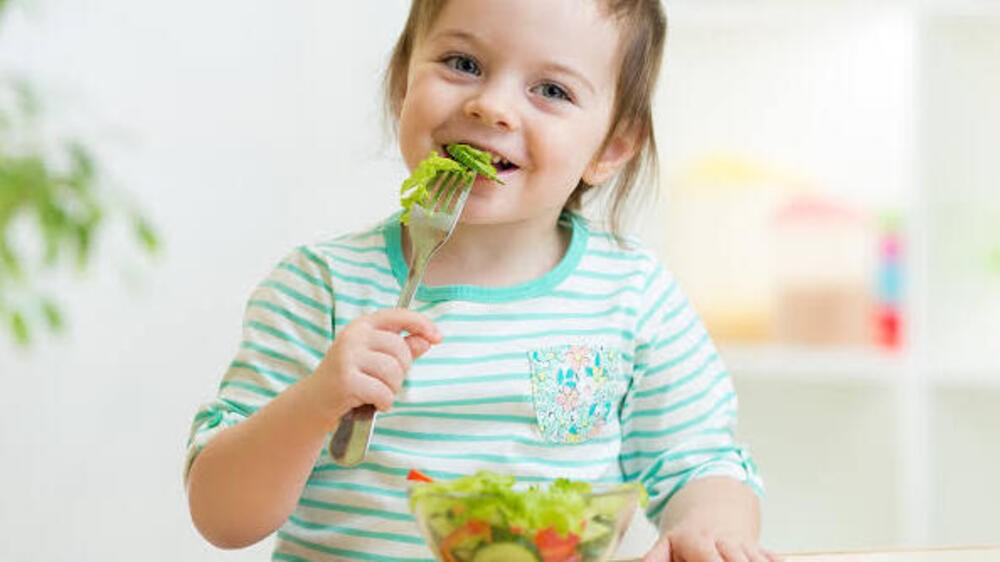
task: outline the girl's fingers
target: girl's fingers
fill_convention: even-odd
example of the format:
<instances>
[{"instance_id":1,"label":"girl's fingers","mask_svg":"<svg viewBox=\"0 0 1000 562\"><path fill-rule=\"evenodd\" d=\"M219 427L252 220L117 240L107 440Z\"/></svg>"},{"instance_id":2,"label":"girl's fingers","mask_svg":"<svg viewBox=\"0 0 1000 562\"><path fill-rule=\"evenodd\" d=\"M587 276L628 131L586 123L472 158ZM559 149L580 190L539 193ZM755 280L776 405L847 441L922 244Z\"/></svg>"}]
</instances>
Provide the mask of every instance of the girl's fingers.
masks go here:
<instances>
[{"instance_id":1,"label":"girl's fingers","mask_svg":"<svg viewBox=\"0 0 1000 562\"><path fill-rule=\"evenodd\" d=\"M664 537L659 540L642 559L642 562L670 562L670 543L668 538Z\"/></svg>"},{"instance_id":2,"label":"girl's fingers","mask_svg":"<svg viewBox=\"0 0 1000 562\"><path fill-rule=\"evenodd\" d=\"M683 559L701 562L730 562L722 557L716 543L710 539L706 540L702 536L698 539L691 542L689 551L680 553Z\"/></svg>"},{"instance_id":3,"label":"girl's fingers","mask_svg":"<svg viewBox=\"0 0 1000 562\"><path fill-rule=\"evenodd\" d=\"M418 335L409 335L403 339L409 347L412 358L414 359L418 358L428 351L432 344L422 336Z\"/></svg>"},{"instance_id":4,"label":"girl's fingers","mask_svg":"<svg viewBox=\"0 0 1000 562\"><path fill-rule=\"evenodd\" d=\"M370 350L379 353L393 357L397 362L400 368L404 373L409 370L413 359L412 349L404 339L397 334L384 331L376 330L369 334L367 339Z\"/></svg>"},{"instance_id":5,"label":"girl's fingers","mask_svg":"<svg viewBox=\"0 0 1000 562\"><path fill-rule=\"evenodd\" d=\"M407 309L394 308L396 309L383 309L370 314L369 319L377 329L398 334L405 331L411 334L419 334L433 344L439 343L442 337L436 326L426 315Z\"/></svg>"},{"instance_id":6,"label":"girl's fingers","mask_svg":"<svg viewBox=\"0 0 1000 562\"><path fill-rule=\"evenodd\" d=\"M750 558L751 562L771 562L770 558L767 556L766 551L758 546L750 547L750 552L751 556Z\"/></svg>"},{"instance_id":7,"label":"girl's fingers","mask_svg":"<svg viewBox=\"0 0 1000 562\"><path fill-rule=\"evenodd\" d=\"M367 375L380 381L394 393L398 392L402 385L406 372L400 363L399 358L380 352L370 352L365 354L358 359L358 368ZM407 349L406 353L410 353Z\"/></svg>"},{"instance_id":8,"label":"girl's fingers","mask_svg":"<svg viewBox=\"0 0 1000 562\"><path fill-rule=\"evenodd\" d=\"M750 560L741 545L727 540L717 540L715 543L716 550L726 562L748 562Z\"/></svg>"},{"instance_id":9,"label":"girl's fingers","mask_svg":"<svg viewBox=\"0 0 1000 562\"><path fill-rule=\"evenodd\" d=\"M380 380L374 377L369 376L367 377L359 377L357 394L364 404L371 404L380 412L387 412L392 408L394 401L394 392Z\"/></svg>"},{"instance_id":10,"label":"girl's fingers","mask_svg":"<svg viewBox=\"0 0 1000 562\"><path fill-rule=\"evenodd\" d=\"M766 562L784 562L784 558L780 555L766 549L760 549L765 557Z\"/></svg>"}]
</instances>

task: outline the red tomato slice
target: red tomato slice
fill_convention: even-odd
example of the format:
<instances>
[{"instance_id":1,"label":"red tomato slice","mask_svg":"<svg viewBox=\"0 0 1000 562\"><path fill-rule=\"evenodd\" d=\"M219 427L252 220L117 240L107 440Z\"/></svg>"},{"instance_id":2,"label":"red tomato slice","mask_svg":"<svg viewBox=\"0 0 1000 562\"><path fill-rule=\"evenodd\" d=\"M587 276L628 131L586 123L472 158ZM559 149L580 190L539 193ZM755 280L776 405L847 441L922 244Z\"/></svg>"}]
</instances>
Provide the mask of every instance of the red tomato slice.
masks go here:
<instances>
[{"instance_id":1,"label":"red tomato slice","mask_svg":"<svg viewBox=\"0 0 1000 562\"><path fill-rule=\"evenodd\" d=\"M434 479L430 477L415 469L411 469L407 475L406 479L409 481L428 482L426 483L434 482Z\"/></svg>"},{"instance_id":2,"label":"red tomato slice","mask_svg":"<svg viewBox=\"0 0 1000 562\"><path fill-rule=\"evenodd\" d=\"M559 535L554 528L547 528L537 533L535 537L535 543L544 562L571 562L575 557L575 551L580 541L580 537L572 533L568 533L565 537Z\"/></svg>"}]
</instances>

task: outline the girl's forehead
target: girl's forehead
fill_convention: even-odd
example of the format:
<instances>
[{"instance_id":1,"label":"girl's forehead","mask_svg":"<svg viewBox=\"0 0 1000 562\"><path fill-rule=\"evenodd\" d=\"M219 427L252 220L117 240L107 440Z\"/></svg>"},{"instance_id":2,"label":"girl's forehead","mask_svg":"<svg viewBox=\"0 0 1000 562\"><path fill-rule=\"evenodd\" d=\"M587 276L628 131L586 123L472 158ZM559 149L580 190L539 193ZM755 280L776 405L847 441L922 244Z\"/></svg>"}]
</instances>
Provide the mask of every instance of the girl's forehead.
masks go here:
<instances>
[{"instance_id":1,"label":"girl's forehead","mask_svg":"<svg viewBox=\"0 0 1000 562\"><path fill-rule=\"evenodd\" d=\"M566 46L570 48L603 39L617 39L618 31L615 21L600 7L601 3L596 0L449 0L444 6L430 26L428 36L446 27L475 30L494 39L518 39L523 40L533 37L555 36L562 39L573 38ZM593 33L598 35L578 35L581 33Z\"/></svg>"}]
</instances>

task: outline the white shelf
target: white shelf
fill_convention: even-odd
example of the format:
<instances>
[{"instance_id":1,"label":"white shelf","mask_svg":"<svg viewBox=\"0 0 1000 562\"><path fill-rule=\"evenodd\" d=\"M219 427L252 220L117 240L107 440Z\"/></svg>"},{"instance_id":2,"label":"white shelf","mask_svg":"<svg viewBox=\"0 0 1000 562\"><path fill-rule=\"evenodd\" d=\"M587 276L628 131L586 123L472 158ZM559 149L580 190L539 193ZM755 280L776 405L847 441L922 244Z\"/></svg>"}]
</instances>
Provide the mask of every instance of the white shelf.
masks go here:
<instances>
[{"instance_id":1,"label":"white shelf","mask_svg":"<svg viewBox=\"0 0 1000 562\"><path fill-rule=\"evenodd\" d=\"M996 147L1000 145L1000 82L993 70L1000 55L1000 0L935 0L804 2L781 0L666 0L673 38L668 57L663 120L673 138L670 157L679 162L735 145L762 161L793 162L842 196L898 208L905 219L904 315L907 349L897 353L873 348L811 348L775 344L737 345L718 341L719 351L742 396L741 421L750 445L758 447L764 476L772 475L763 531L780 545L806 540L830 546L926 546L1000 538L988 525L996 499L978 489L988 488L1000 451L991 429L997 425L991 400L1000 389L1000 354L993 351L1000 327L998 281L974 276L968 281L964 267L984 251L968 241L996 240ZM804 514L814 529L818 514L830 519L820 532L794 528ZM800 116L809 123L789 123L788 115ZM719 225L732 218L719 212ZM694 244L699 258L706 249Z\"/></svg>"},{"instance_id":2,"label":"white shelf","mask_svg":"<svg viewBox=\"0 0 1000 562\"><path fill-rule=\"evenodd\" d=\"M828 384L851 383L880 384L906 384L923 380L936 387L1000 388L1000 367L992 364L974 364L969 362L935 361L920 365L908 352L859 347L829 347L825 348L771 344L756 345L719 343L719 351L735 380Z\"/></svg>"},{"instance_id":3,"label":"white shelf","mask_svg":"<svg viewBox=\"0 0 1000 562\"><path fill-rule=\"evenodd\" d=\"M1000 370L993 370L986 368L979 369L978 368L949 371L938 371L933 374L930 381L936 388L967 388L971 390L1000 390Z\"/></svg>"},{"instance_id":4,"label":"white shelf","mask_svg":"<svg viewBox=\"0 0 1000 562\"><path fill-rule=\"evenodd\" d=\"M730 345L720 344L720 353L725 361L729 371L736 380L770 380L792 382L897 384L912 376L909 359L905 352L894 352L871 348L836 347L819 348L773 345Z\"/></svg>"}]
</instances>

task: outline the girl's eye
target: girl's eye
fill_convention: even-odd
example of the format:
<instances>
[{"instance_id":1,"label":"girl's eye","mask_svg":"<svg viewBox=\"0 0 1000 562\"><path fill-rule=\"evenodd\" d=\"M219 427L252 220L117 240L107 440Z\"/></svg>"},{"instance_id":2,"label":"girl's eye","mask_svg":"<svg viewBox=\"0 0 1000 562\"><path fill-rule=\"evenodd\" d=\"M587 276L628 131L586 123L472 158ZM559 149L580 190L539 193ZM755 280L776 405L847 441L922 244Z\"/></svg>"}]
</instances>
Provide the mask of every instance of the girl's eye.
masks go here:
<instances>
[{"instance_id":1,"label":"girl's eye","mask_svg":"<svg viewBox=\"0 0 1000 562\"><path fill-rule=\"evenodd\" d=\"M478 63L470 57L463 55L451 55L442 60L443 62L451 68L459 72L475 75L480 75L480 69Z\"/></svg>"},{"instance_id":2,"label":"girl's eye","mask_svg":"<svg viewBox=\"0 0 1000 562\"><path fill-rule=\"evenodd\" d=\"M572 101L571 97L563 87L553 83L543 83L534 88L536 92L546 98L567 101Z\"/></svg>"}]
</instances>

